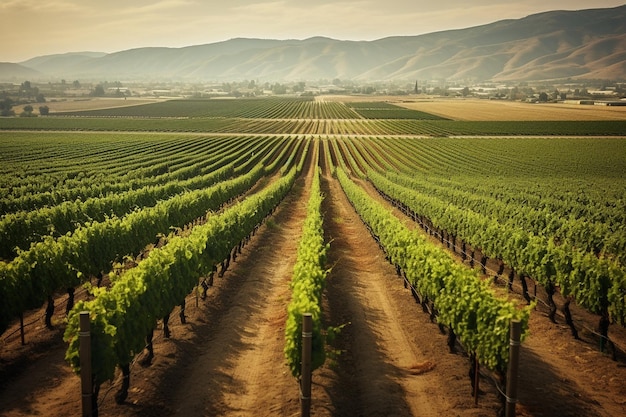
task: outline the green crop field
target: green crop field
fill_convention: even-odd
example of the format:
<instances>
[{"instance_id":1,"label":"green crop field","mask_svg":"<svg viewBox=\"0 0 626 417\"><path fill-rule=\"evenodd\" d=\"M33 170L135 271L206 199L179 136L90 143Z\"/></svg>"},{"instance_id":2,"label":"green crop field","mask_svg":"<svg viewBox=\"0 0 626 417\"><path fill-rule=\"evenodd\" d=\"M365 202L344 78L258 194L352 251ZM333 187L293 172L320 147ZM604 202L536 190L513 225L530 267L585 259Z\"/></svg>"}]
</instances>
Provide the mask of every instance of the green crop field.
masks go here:
<instances>
[{"instance_id":1,"label":"green crop field","mask_svg":"<svg viewBox=\"0 0 626 417\"><path fill-rule=\"evenodd\" d=\"M221 100L176 100L128 107L33 118L0 118L0 294L0 332L4 332L29 310L42 307L51 297L88 283L92 278L111 271L111 287L97 290L89 300L79 302L69 315L66 334L69 363L78 367L78 310L92 311L94 339L101 348L94 352L95 382L100 384L113 377L117 365L128 373L128 365L146 344L145 335L215 271L224 271L267 216L280 206L298 179L309 178L313 185L294 277L292 308L320 312L327 264L324 257L334 249L325 243L320 175L338 184L384 253L425 308L485 366L502 373L508 362L508 329L512 320L520 320L525 334L532 309L496 294L485 275L503 278L504 267L524 283L523 297L531 300L526 284L529 279L546 290L545 304L556 309L552 296L558 292L597 317L609 317L613 326L626 326L626 133L626 121L455 121L385 103L316 101L307 97ZM299 328L292 317L285 342L292 372L297 375ZM315 317L315 367L324 361L320 317ZM471 258L471 267L450 256L450 251ZM500 271L487 271L487 258L501 265ZM389 211L392 204L402 210L402 221ZM135 267L122 264L136 258ZM607 338L608 324L601 331Z\"/></svg>"},{"instance_id":2,"label":"green crop field","mask_svg":"<svg viewBox=\"0 0 626 417\"><path fill-rule=\"evenodd\" d=\"M368 119L404 119L427 120L447 120L446 118L431 114L426 112L399 107L393 104L385 102L350 102L345 104L356 111L361 117Z\"/></svg>"},{"instance_id":3,"label":"green crop field","mask_svg":"<svg viewBox=\"0 0 626 417\"><path fill-rule=\"evenodd\" d=\"M449 120L423 111L411 110L383 102L358 102L316 101L311 98L245 98L231 99L176 100L147 104L98 110L56 113L50 116L33 118L0 118L0 130L52 130L174 132L289 134L334 135L393 135L441 137L453 136L622 136L626 131L626 120L590 121L581 120L563 121L465 121Z\"/></svg>"}]
</instances>

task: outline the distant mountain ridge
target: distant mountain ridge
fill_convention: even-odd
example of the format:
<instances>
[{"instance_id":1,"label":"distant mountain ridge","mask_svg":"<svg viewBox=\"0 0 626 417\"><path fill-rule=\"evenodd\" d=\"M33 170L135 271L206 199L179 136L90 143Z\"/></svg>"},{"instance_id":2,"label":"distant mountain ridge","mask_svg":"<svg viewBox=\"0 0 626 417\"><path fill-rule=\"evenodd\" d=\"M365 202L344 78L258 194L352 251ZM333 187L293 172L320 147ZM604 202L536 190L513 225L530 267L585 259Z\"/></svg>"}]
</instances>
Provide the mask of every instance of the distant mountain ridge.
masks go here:
<instances>
[{"instance_id":1,"label":"distant mountain ridge","mask_svg":"<svg viewBox=\"0 0 626 417\"><path fill-rule=\"evenodd\" d=\"M13 79L22 79L20 80L38 78L44 75L38 71L16 63L0 62L0 81L5 80L9 81Z\"/></svg>"},{"instance_id":2,"label":"distant mountain ridge","mask_svg":"<svg viewBox=\"0 0 626 417\"><path fill-rule=\"evenodd\" d=\"M366 81L370 80L461 79L505 81L543 80L569 78L606 79L626 79L626 5L614 8L545 12L514 20L504 20L485 25L413 36L390 37L372 41L344 41L321 37L298 40L281 40L237 38L222 42L178 48L153 47L132 49L109 54L91 53L78 53L38 57L12 66L13 70L34 71L42 77L59 77L67 79L163 80L194 80L217 81L250 79L264 81L297 81L341 78L345 80ZM5 76L9 70L0 65L0 76Z\"/></svg>"}]
</instances>

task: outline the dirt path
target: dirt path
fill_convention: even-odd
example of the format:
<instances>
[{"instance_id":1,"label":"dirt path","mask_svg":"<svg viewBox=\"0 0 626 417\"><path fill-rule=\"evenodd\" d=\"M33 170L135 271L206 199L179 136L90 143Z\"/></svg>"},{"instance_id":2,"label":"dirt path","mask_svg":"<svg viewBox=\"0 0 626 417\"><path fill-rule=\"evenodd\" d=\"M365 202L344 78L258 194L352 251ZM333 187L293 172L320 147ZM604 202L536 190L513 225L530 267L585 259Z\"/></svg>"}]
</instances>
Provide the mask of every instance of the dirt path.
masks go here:
<instances>
[{"instance_id":1,"label":"dirt path","mask_svg":"<svg viewBox=\"0 0 626 417\"><path fill-rule=\"evenodd\" d=\"M289 287L308 199L313 168L310 163L306 176L298 181L295 187L254 243L244 250L243 258L237 260L236 266L224 276L224 280L239 282L241 286L232 300L232 304L213 326L210 339L173 396L172 403L178 404L173 415L187 416L195 415L246 416L271 415L292 415L299 410L297 383L287 368L283 353L286 310L291 294Z\"/></svg>"},{"instance_id":2,"label":"dirt path","mask_svg":"<svg viewBox=\"0 0 626 417\"><path fill-rule=\"evenodd\" d=\"M204 303L208 307L200 325L193 330L195 337L184 352L184 359L178 357L176 367L169 366L157 391L146 396L143 392L139 398L162 398L164 411L153 410L152 415L217 415L221 416L294 415L299 409L297 383L287 368L283 353L286 306L291 295L289 286L309 193L312 170L309 157L308 169L270 220L263 226L222 278L216 278L215 284ZM136 415L144 415L146 408L141 406Z\"/></svg>"},{"instance_id":3,"label":"dirt path","mask_svg":"<svg viewBox=\"0 0 626 417\"><path fill-rule=\"evenodd\" d=\"M542 415L605 417L626 415L626 373L625 358L621 357L619 362L613 361L610 356L599 351L597 338L584 328L595 328L598 318L573 305L574 320L580 331L580 340L576 340L572 337L563 317L557 315L557 324L551 323L548 318L547 309L540 304L531 315L528 338L523 342L521 352L517 416L544 416ZM356 180L358 184L367 191L370 196L388 207L392 213L403 221L407 221L408 217L381 197L369 182ZM624 330L617 325L611 327L610 336L624 344ZM516 293L508 295L523 305L520 281L516 280L514 287ZM483 390L494 390L491 382L482 385ZM497 270L497 263L491 261L488 267L492 270ZM462 262L460 253L448 252ZM439 240L432 236L428 239L435 244L439 244ZM406 225L417 230L416 224L411 222ZM546 296L540 288L539 294L544 300ZM504 288L504 281L500 281L499 285ZM478 261L475 268L479 268ZM487 275L483 279L490 279Z\"/></svg>"},{"instance_id":4,"label":"dirt path","mask_svg":"<svg viewBox=\"0 0 626 417\"><path fill-rule=\"evenodd\" d=\"M481 399L480 409L474 406L467 376L467 359L459 355L450 355L437 326L431 323L412 298L372 238L347 200L337 181L325 175L323 185L325 195L325 229L332 243L329 258L333 266L327 289L330 318L333 324L350 323L342 330L336 346L344 352L337 359L335 391L341 387L341 394L331 390L337 416L389 416L494 415L489 410L498 406L494 394Z\"/></svg>"}]
</instances>

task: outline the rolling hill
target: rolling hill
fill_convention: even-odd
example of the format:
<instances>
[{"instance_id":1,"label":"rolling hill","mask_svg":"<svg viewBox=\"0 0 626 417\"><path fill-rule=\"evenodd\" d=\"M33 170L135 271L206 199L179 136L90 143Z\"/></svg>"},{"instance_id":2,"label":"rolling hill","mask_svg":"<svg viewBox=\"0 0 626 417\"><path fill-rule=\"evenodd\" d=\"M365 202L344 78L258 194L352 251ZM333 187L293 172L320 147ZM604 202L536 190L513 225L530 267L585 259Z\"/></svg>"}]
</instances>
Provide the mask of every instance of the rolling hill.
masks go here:
<instances>
[{"instance_id":1,"label":"rolling hill","mask_svg":"<svg viewBox=\"0 0 626 417\"><path fill-rule=\"evenodd\" d=\"M485 25L463 29L438 32L416 36L390 37L372 41L347 41L318 37L303 40L233 39L222 42L178 48L138 48L109 54L79 53L39 57L20 63L20 70L28 68L48 77L60 77L68 79L163 80L209 80L214 81L252 79L266 81L295 81L339 78L360 81L374 80L459 79L509 81L558 79L563 78L626 79L626 5L615 8L574 11L551 11L513 20L504 20ZM6 67L2 73L8 74Z\"/></svg>"},{"instance_id":2,"label":"rolling hill","mask_svg":"<svg viewBox=\"0 0 626 417\"><path fill-rule=\"evenodd\" d=\"M33 69L26 66L14 63L0 62L0 80L4 81L15 82L21 82L25 79L36 78L41 77L43 74Z\"/></svg>"}]
</instances>

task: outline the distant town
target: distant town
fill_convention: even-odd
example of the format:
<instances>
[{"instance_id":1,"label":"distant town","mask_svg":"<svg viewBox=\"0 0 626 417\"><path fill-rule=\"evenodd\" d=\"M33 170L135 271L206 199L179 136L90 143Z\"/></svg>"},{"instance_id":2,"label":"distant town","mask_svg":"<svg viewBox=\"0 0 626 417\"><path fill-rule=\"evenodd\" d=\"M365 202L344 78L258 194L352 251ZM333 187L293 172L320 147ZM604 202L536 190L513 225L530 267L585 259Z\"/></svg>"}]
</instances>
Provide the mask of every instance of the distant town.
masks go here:
<instances>
[{"instance_id":1,"label":"distant town","mask_svg":"<svg viewBox=\"0 0 626 417\"><path fill-rule=\"evenodd\" d=\"M584 81L576 80L566 80L559 82L480 83L439 81L389 82L356 83L348 80L334 79L315 82L270 83L250 80L215 83L153 82L87 82L62 80L55 82L33 82L26 80L20 83L0 83L0 116L20 116L47 115L46 103L94 98L98 97L168 99L194 98L198 99L256 97L281 95L304 96L331 95L407 96L422 97L478 98L482 99L533 102L563 102L572 104L591 105L626 106L626 82L599 80ZM27 111L16 114L13 106L27 106Z\"/></svg>"}]
</instances>

